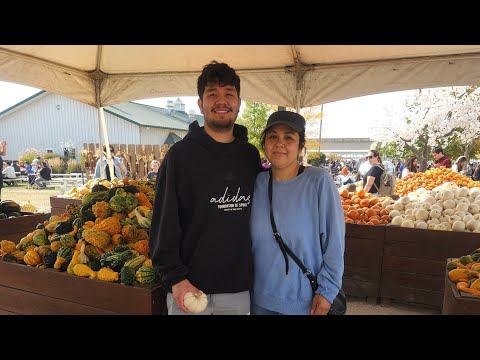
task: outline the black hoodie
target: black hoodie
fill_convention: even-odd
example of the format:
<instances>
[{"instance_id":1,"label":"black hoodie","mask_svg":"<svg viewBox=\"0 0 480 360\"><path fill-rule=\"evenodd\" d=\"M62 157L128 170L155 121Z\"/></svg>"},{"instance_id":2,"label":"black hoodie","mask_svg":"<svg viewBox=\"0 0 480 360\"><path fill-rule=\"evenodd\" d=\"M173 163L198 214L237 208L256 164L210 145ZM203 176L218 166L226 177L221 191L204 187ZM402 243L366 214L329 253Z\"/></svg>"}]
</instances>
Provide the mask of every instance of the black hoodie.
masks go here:
<instances>
[{"instance_id":1,"label":"black hoodie","mask_svg":"<svg viewBox=\"0 0 480 360\"><path fill-rule=\"evenodd\" d=\"M249 229L249 218L256 174L261 170L259 151L247 141L247 128L234 124L234 142L225 144L217 142L205 133L196 121L190 124L188 135L170 148L158 172L153 215L149 243L151 259L155 268L161 272L164 287L170 292L172 286L186 278L199 289L208 294L241 292L251 289L253 278L253 262Z\"/></svg>"}]
</instances>

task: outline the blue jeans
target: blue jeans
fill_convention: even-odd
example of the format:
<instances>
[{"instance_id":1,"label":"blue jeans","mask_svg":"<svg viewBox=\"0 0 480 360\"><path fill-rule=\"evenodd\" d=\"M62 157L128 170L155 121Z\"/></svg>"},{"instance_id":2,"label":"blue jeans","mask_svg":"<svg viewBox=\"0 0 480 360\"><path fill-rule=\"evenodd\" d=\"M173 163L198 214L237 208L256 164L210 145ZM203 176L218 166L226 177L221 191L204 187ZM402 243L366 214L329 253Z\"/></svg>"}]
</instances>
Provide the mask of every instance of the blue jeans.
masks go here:
<instances>
[{"instance_id":1,"label":"blue jeans","mask_svg":"<svg viewBox=\"0 0 480 360\"><path fill-rule=\"evenodd\" d=\"M285 315L285 314L267 309L259 306L255 304L251 303L250 312L251 315Z\"/></svg>"}]
</instances>

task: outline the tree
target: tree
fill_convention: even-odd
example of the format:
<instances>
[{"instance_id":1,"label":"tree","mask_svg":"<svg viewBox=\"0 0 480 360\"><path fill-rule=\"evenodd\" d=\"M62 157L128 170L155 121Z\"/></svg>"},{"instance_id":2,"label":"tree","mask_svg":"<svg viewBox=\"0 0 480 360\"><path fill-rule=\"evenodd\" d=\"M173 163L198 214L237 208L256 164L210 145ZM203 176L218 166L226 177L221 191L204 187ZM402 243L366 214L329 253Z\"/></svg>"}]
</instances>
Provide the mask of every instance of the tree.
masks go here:
<instances>
[{"instance_id":1,"label":"tree","mask_svg":"<svg viewBox=\"0 0 480 360\"><path fill-rule=\"evenodd\" d=\"M480 91L474 87L451 87L449 88L441 88L421 90L406 100L405 106L400 112L390 113L383 126L377 128L377 133L372 135L372 140L387 144L397 144L407 153L411 153L417 157L420 167L420 171L425 171L427 166L427 160L431 159L431 151L434 146L441 146L445 148L456 139L463 145L464 155L468 158L474 147L475 140L480 134L479 103Z\"/></svg>"},{"instance_id":2,"label":"tree","mask_svg":"<svg viewBox=\"0 0 480 360\"><path fill-rule=\"evenodd\" d=\"M324 153L320 152L316 151L318 152L312 152L308 153L308 163L313 166L320 166L320 165L325 163L326 159L326 155Z\"/></svg>"},{"instance_id":3,"label":"tree","mask_svg":"<svg viewBox=\"0 0 480 360\"><path fill-rule=\"evenodd\" d=\"M262 132L265 128L268 117L273 110L274 112L274 107L271 105L250 101L245 101L245 108L243 112L241 117L236 122L244 126L248 129L248 136L249 142L258 148L262 156L264 155L261 146L260 141Z\"/></svg>"}]
</instances>

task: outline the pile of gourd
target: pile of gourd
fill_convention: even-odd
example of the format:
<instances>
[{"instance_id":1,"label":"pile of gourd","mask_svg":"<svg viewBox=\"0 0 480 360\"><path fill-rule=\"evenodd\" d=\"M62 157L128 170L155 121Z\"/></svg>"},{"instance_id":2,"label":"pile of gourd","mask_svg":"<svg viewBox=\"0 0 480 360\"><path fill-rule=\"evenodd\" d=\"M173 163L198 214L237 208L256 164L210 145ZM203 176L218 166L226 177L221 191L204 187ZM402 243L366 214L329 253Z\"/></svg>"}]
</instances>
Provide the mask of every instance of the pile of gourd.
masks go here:
<instances>
[{"instance_id":1,"label":"pile of gourd","mask_svg":"<svg viewBox=\"0 0 480 360\"><path fill-rule=\"evenodd\" d=\"M457 259L453 259L447 264L448 276L450 280L455 283L458 290L475 296L480 296L480 248L475 250L469 255L461 257Z\"/></svg>"},{"instance_id":2,"label":"pile of gourd","mask_svg":"<svg viewBox=\"0 0 480 360\"><path fill-rule=\"evenodd\" d=\"M401 197L396 201L390 200L388 205L385 201L382 206L386 204L385 209L389 211L389 214L392 218L390 225L412 228L462 232L467 231L476 233L480 232L480 187L475 187L471 188L465 187L459 187L456 183L446 182L430 191L423 188L419 188L413 192Z\"/></svg>"},{"instance_id":3,"label":"pile of gourd","mask_svg":"<svg viewBox=\"0 0 480 360\"><path fill-rule=\"evenodd\" d=\"M82 205L66 205L67 212L60 216L53 216L23 238L16 244L7 240L0 241L0 255L2 261L13 262L41 268L53 268L60 271L65 271L69 274L112 282L120 282L126 285L153 283L159 281L159 275L152 266L149 256L148 239L152 213L152 205L146 193L150 192L151 188L131 182L128 186L106 187L99 185L92 187L91 193L83 198Z\"/></svg>"}]
</instances>

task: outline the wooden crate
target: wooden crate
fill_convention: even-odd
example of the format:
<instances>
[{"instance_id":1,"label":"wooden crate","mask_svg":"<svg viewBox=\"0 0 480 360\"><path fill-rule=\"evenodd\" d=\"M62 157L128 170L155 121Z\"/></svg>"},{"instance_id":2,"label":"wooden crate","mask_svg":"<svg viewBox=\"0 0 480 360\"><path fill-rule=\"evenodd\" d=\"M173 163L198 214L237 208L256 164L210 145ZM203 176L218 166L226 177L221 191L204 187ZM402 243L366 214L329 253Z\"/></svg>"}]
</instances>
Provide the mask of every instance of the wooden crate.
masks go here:
<instances>
[{"instance_id":1,"label":"wooden crate","mask_svg":"<svg viewBox=\"0 0 480 360\"><path fill-rule=\"evenodd\" d=\"M0 314L71 315L113 315L118 314L135 315L166 314L165 293L160 285L151 285L129 286L80 277L51 269L39 269L24 265L0 261Z\"/></svg>"},{"instance_id":2,"label":"wooden crate","mask_svg":"<svg viewBox=\"0 0 480 360\"><path fill-rule=\"evenodd\" d=\"M480 315L480 297L474 296L467 293L460 293L457 289L455 283L449 280L448 275L448 271L446 268L446 263L444 263L445 273L445 289L443 298L442 311L441 310L442 315ZM447 259L447 263L452 260L453 259Z\"/></svg>"},{"instance_id":3,"label":"wooden crate","mask_svg":"<svg viewBox=\"0 0 480 360\"><path fill-rule=\"evenodd\" d=\"M69 204L81 205L83 200L79 199L75 199L63 198L52 196L51 198L50 196L51 215L56 215L58 216L66 212L66 206Z\"/></svg>"},{"instance_id":4,"label":"wooden crate","mask_svg":"<svg viewBox=\"0 0 480 360\"><path fill-rule=\"evenodd\" d=\"M480 234L464 232L438 231L386 226L380 293L382 298L402 301L441 308L444 294L445 259L469 254L475 249L480 247Z\"/></svg>"},{"instance_id":5,"label":"wooden crate","mask_svg":"<svg viewBox=\"0 0 480 360\"><path fill-rule=\"evenodd\" d=\"M38 223L42 223L45 219L45 214L40 213L21 212L22 216L21 217L5 219L0 219L0 240L9 240L18 243L20 239L35 229Z\"/></svg>"},{"instance_id":6,"label":"wooden crate","mask_svg":"<svg viewBox=\"0 0 480 360\"><path fill-rule=\"evenodd\" d=\"M345 269L343 279L343 287L346 294L350 296L362 297L366 297L376 301L379 296L384 235L385 235L385 226L372 226L352 224L346 224L345 247Z\"/></svg>"}]
</instances>

